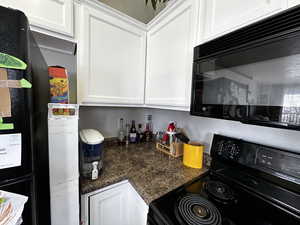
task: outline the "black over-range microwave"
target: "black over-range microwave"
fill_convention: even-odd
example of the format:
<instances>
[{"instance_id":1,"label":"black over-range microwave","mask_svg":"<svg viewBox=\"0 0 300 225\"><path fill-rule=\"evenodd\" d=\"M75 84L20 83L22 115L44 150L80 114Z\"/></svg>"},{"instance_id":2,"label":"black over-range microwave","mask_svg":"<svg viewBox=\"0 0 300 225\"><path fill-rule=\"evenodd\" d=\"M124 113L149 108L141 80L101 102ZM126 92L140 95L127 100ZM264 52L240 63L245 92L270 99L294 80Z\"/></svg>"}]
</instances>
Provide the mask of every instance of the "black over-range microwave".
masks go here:
<instances>
[{"instance_id":1,"label":"black over-range microwave","mask_svg":"<svg viewBox=\"0 0 300 225\"><path fill-rule=\"evenodd\" d=\"M300 130L300 7L296 7L233 32L198 46L194 50L193 75L191 107L191 115L240 121L244 123Z\"/></svg>"}]
</instances>

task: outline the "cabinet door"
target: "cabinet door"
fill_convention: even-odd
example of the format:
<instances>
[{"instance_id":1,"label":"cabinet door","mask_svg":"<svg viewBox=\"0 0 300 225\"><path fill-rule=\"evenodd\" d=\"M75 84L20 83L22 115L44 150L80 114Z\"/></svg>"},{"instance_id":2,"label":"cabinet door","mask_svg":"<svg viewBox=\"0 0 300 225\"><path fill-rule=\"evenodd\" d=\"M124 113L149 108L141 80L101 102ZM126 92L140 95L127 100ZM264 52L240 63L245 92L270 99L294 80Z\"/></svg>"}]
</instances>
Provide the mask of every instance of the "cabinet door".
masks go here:
<instances>
[{"instance_id":1,"label":"cabinet door","mask_svg":"<svg viewBox=\"0 0 300 225\"><path fill-rule=\"evenodd\" d=\"M146 28L144 24L140 24L136 21L103 7L94 7L91 5L82 5L81 10L81 21L79 42L81 43L78 50L78 101L82 104L111 105L138 105L144 103L145 56L146 46Z\"/></svg>"},{"instance_id":2,"label":"cabinet door","mask_svg":"<svg viewBox=\"0 0 300 225\"><path fill-rule=\"evenodd\" d=\"M32 26L60 33L69 36L73 36L73 0L25 0L27 1L21 0L1 0L0 5L13 8L18 9L24 12L28 18L30 23Z\"/></svg>"},{"instance_id":3,"label":"cabinet door","mask_svg":"<svg viewBox=\"0 0 300 225\"><path fill-rule=\"evenodd\" d=\"M162 106L162 108L169 108L188 110L190 102L190 88L192 73L193 51L196 29L197 7L195 7L196 1L190 0L185 1L180 1L172 5L174 7L169 10L167 15L162 15L158 20L151 24L147 36L147 65L146 88L146 94L145 103L149 106Z\"/></svg>"},{"instance_id":4,"label":"cabinet door","mask_svg":"<svg viewBox=\"0 0 300 225\"><path fill-rule=\"evenodd\" d=\"M122 185L117 187L112 188L94 195L90 197L90 225L129 225L128 222L128 190L127 185Z\"/></svg>"},{"instance_id":5,"label":"cabinet door","mask_svg":"<svg viewBox=\"0 0 300 225\"><path fill-rule=\"evenodd\" d=\"M202 10L204 17L201 18L204 23L204 41L215 37L251 23L259 20L270 15L285 9L287 4L286 0L253 0L249 1L235 0L204 0L203 3L204 10Z\"/></svg>"},{"instance_id":6,"label":"cabinet door","mask_svg":"<svg viewBox=\"0 0 300 225\"><path fill-rule=\"evenodd\" d=\"M300 4L300 0L288 0L288 7L292 7Z\"/></svg>"},{"instance_id":7,"label":"cabinet door","mask_svg":"<svg viewBox=\"0 0 300 225\"><path fill-rule=\"evenodd\" d=\"M147 225L147 222L148 206L136 191L131 185L127 185L130 187L128 187L129 191L128 190L129 200L129 206L130 204L129 211L129 224L132 225Z\"/></svg>"}]
</instances>

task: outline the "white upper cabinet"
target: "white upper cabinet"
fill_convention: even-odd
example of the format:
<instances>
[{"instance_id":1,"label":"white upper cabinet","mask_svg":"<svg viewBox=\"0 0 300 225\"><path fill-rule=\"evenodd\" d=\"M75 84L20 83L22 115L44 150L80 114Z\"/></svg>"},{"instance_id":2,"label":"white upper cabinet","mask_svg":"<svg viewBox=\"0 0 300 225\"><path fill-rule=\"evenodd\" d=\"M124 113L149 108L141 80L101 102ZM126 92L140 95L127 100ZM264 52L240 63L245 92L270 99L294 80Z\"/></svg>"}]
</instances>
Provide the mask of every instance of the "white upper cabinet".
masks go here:
<instances>
[{"instance_id":1,"label":"white upper cabinet","mask_svg":"<svg viewBox=\"0 0 300 225\"><path fill-rule=\"evenodd\" d=\"M45 33L49 31L73 37L73 0L1 0L0 3L1 6L9 7L23 11L27 16L29 20L31 27L35 30Z\"/></svg>"},{"instance_id":2,"label":"white upper cabinet","mask_svg":"<svg viewBox=\"0 0 300 225\"><path fill-rule=\"evenodd\" d=\"M198 11L196 5L198 1L190 0L185 1L178 1L174 4L170 6L171 8L160 14L158 18L151 22L147 35L147 58L146 81L146 90L145 103L147 106L154 107L184 110L189 110L192 72L193 52L193 48L195 44Z\"/></svg>"},{"instance_id":3,"label":"white upper cabinet","mask_svg":"<svg viewBox=\"0 0 300 225\"><path fill-rule=\"evenodd\" d=\"M288 7L292 7L300 4L300 0L288 0Z\"/></svg>"},{"instance_id":4,"label":"white upper cabinet","mask_svg":"<svg viewBox=\"0 0 300 225\"><path fill-rule=\"evenodd\" d=\"M80 23L78 45L78 73L77 77L78 85L78 100L79 104L92 105L138 105L144 104L144 92L146 41L146 26L116 11L101 4L94 4L88 1L81 5L80 18Z\"/></svg>"},{"instance_id":5,"label":"white upper cabinet","mask_svg":"<svg viewBox=\"0 0 300 225\"><path fill-rule=\"evenodd\" d=\"M200 30L202 30L202 42L216 37L234 30L246 25L254 22L278 12L286 9L287 5L287 0L253 0L249 1L239 0L203 0L202 3L200 22Z\"/></svg>"}]
</instances>

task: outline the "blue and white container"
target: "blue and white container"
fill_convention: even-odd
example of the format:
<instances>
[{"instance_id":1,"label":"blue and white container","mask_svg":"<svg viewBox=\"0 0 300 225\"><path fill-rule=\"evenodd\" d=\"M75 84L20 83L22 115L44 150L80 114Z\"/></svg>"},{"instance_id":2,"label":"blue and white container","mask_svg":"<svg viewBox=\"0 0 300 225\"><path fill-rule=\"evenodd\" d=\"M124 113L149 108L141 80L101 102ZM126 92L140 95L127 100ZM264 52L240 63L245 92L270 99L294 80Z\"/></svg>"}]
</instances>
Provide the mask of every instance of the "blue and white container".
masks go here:
<instances>
[{"instance_id":1,"label":"blue and white container","mask_svg":"<svg viewBox=\"0 0 300 225\"><path fill-rule=\"evenodd\" d=\"M95 165L95 162L98 162L97 166L98 168L98 173L99 175L103 167L103 144L104 138L102 134L98 131L94 129L84 129L80 131L80 149L81 175L86 178L91 179L96 179L93 175L92 177L94 165L93 164Z\"/></svg>"}]
</instances>

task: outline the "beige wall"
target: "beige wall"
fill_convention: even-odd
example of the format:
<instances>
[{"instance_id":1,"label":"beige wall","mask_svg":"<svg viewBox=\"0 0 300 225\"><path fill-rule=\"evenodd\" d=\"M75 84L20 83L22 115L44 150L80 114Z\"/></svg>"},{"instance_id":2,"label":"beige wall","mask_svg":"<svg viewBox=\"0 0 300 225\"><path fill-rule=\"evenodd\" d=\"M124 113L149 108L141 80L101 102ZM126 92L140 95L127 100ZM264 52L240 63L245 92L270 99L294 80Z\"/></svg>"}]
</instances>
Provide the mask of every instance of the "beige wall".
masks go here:
<instances>
[{"instance_id":1,"label":"beige wall","mask_svg":"<svg viewBox=\"0 0 300 225\"><path fill-rule=\"evenodd\" d=\"M160 10L164 8L164 4L158 4L158 8L155 12L151 4L151 0L149 0L148 4L146 6L145 1L146 0L98 0L134 18L144 23L148 23L151 19L155 17L155 16Z\"/></svg>"}]
</instances>

